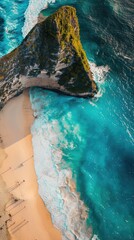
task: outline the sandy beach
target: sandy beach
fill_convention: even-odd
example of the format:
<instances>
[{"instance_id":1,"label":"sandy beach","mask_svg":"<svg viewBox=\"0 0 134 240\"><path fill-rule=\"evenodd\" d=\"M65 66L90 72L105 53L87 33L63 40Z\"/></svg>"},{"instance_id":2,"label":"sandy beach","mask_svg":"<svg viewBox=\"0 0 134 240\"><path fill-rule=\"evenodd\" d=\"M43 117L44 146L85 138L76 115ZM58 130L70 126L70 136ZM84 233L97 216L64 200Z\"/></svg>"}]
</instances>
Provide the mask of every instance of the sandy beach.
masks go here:
<instances>
[{"instance_id":1,"label":"sandy beach","mask_svg":"<svg viewBox=\"0 0 134 240\"><path fill-rule=\"evenodd\" d=\"M10 100L0 112L0 240L4 240L8 239L15 240L61 240L61 235L59 231L53 226L50 215L38 193L38 186L34 166L32 143L31 139L30 128L34 119L27 90L23 94Z\"/></svg>"}]
</instances>

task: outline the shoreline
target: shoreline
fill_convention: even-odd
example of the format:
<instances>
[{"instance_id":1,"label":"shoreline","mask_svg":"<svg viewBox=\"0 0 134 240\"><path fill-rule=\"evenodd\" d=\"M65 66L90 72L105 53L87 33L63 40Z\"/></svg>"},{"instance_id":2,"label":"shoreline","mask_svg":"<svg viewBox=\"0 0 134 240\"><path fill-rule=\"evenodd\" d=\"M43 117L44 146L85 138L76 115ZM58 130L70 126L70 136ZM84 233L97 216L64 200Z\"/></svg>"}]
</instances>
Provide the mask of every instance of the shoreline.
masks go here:
<instances>
[{"instance_id":1,"label":"shoreline","mask_svg":"<svg viewBox=\"0 0 134 240\"><path fill-rule=\"evenodd\" d=\"M50 94L46 91L45 92L41 89L32 89L31 91L30 98L33 110L36 116L37 116L35 120L31 130L32 134L32 140L34 148L34 161L37 178L38 179L39 193L51 215L54 224L57 228L61 230L62 234L65 239L71 239L90 240L93 234L92 226L87 225L88 209L82 200L80 194L77 190L75 179L73 176L72 170L66 162L64 158L63 145L68 146L66 141L66 137L64 133L64 129L60 129L60 125L68 129L68 131L72 131L68 127L68 125L64 125L68 120L67 115L64 115L64 109L63 111L63 115L58 115L59 108L55 109L55 104L57 105L57 101L53 106L53 101L56 100L54 96ZM66 108L68 114L68 109Z\"/></svg>"},{"instance_id":2,"label":"shoreline","mask_svg":"<svg viewBox=\"0 0 134 240\"><path fill-rule=\"evenodd\" d=\"M3 220L3 226L0 230L1 236L3 236L3 240L7 239L16 240L22 240L26 239L31 240L35 239L42 240L61 240L61 235L59 231L52 225L51 217L42 200L38 193L38 189L37 178L35 173L33 156L32 139L31 135L30 130L31 125L34 119L28 94L28 90L23 92L23 94L8 101L0 113L0 136L1 140L0 145L0 190L2 191L1 198L1 202L2 202L0 211L1 213L0 224ZM8 231L10 235L9 238Z\"/></svg>"}]
</instances>

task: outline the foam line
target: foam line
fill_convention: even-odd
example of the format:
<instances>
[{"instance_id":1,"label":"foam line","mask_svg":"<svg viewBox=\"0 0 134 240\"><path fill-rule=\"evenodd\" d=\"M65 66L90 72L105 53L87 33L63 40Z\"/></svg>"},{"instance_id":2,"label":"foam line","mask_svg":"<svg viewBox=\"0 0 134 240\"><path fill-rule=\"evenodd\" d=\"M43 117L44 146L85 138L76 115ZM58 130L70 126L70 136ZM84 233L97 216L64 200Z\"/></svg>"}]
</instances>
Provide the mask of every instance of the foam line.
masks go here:
<instances>
[{"instance_id":1,"label":"foam line","mask_svg":"<svg viewBox=\"0 0 134 240\"><path fill-rule=\"evenodd\" d=\"M29 3L28 7L25 13L25 22L23 27L22 30L23 37L25 37L28 33L35 25L37 22L38 16L41 11L42 10L46 8L47 8L48 3L53 3L56 1L54 0L30 0Z\"/></svg>"},{"instance_id":2,"label":"foam line","mask_svg":"<svg viewBox=\"0 0 134 240\"><path fill-rule=\"evenodd\" d=\"M44 202L52 217L53 224L61 231L63 236L63 240L72 240L76 239L81 240L87 240L91 239L92 233L92 229L87 227L86 222L88 214L87 213L88 211L84 203L80 198L79 194L76 192L75 187L74 181L72 179L72 174L71 169L67 166L65 166L64 157L61 149L59 145L62 137L62 133L60 129L59 122L55 120L50 121L49 116L51 109L45 115L39 113L40 109L42 105L41 103L45 101L45 96L40 96L40 101L38 101L38 94L30 94L31 96L32 107L34 112L38 113L38 118L36 118L32 127L32 138L34 153L34 161L35 169L37 177L39 189L39 193Z\"/></svg>"}]
</instances>

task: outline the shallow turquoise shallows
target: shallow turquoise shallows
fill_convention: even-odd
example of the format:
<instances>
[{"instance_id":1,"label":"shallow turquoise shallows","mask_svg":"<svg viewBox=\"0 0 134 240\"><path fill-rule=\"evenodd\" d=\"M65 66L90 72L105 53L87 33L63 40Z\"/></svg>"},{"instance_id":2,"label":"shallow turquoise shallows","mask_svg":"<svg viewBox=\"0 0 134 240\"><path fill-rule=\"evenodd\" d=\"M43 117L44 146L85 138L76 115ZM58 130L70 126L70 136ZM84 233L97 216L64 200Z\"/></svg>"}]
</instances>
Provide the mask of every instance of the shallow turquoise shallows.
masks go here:
<instances>
[{"instance_id":1,"label":"shallow turquoise shallows","mask_svg":"<svg viewBox=\"0 0 134 240\"><path fill-rule=\"evenodd\" d=\"M92 226L95 234L102 240L134 240L134 126L133 122L134 114L134 89L132 75L132 9L133 7L132 0L125 1L121 0L116 1L100 0L81 0L73 1L57 0L56 3L50 4L43 14L48 15L53 12L60 6L65 4L69 4L76 7L81 29L81 39L89 60L93 73L99 87L99 92L95 99L83 99L66 96L38 88L31 89L30 96L36 110L38 117L37 123L39 129L41 124L50 123L55 120L59 127L57 133L59 137L58 147L62 150L64 162L72 169L73 175L77 186L77 190L80 194L81 198L87 206L89 210L89 215L87 224ZM6 45L7 37L1 38L2 44ZM5 30L7 21L3 22L3 31ZM11 40L16 38L14 32L10 33L12 36ZM18 30L22 39L20 23ZM6 48L5 53L9 50ZM2 1L6 4L6 1Z\"/></svg>"}]
</instances>

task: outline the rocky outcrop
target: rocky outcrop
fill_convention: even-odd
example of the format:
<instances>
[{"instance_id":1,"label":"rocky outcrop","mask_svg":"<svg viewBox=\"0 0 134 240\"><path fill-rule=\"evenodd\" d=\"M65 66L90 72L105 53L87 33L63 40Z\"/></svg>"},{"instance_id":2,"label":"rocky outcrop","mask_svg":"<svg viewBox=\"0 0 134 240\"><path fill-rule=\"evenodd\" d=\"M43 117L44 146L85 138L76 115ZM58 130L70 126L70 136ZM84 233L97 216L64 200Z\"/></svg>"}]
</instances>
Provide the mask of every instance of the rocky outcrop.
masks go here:
<instances>
[{"instance_id":1,"label":"rocky outcrop","mask_svg":"<svg viewBox=\"0 0 134 240\"><path fill-rule=\"evenodd\" d=\"M0 63L0 104L1 108L5 104L7 100L23 91L23 89L33 86L40 86L48 89L57 90L70 95L86 97L89 96L93 96L97 92L97 88L92 76L88 62L80 41L80 37L78 20L76 15L76 11L74 8L67 6L62 7L56 12L42 22L40 22L34 27L23 41L22 44L10 53L1 58Z\"/></svg>"}]
</instances>

